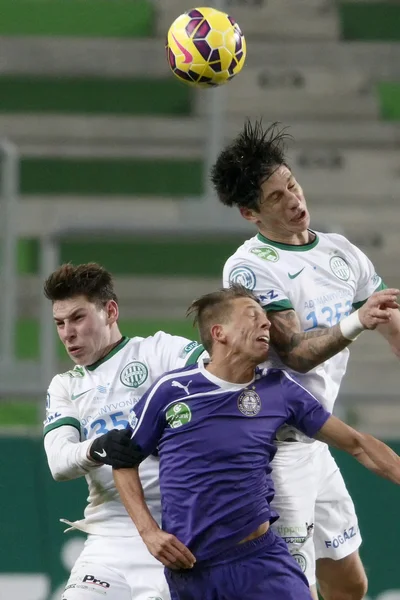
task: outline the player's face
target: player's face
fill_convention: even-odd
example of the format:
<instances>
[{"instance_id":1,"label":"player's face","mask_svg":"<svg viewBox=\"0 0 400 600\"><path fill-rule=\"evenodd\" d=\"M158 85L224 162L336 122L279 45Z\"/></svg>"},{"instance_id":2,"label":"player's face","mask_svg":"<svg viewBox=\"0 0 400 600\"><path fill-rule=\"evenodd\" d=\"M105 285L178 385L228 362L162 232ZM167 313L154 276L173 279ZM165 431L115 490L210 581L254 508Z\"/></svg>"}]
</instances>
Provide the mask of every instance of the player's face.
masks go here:
<instances>
[{"instance_id":1,"label":"player's face","mask_svg":"<svg viewBox=\"0 0 400 600\"><path fill-rule=\"evenodd\" d=\"M113 313L115 303L111 301L103 307L91 302L84 296L77 296L69 299L53 302L53 314L59 336L70 358L77 364L84 366L93 364L107 353L110 342L110 324L113 320L110 316L110 308Z\"/></svg>"},{"instance_id":2,"label":"player's face","mask_svg":"<svg viewBox=\"0 0 400 600\"><path fill-rule=\"evenodd\" d=\"M262 195L258 211L247 209L241 209L242 216L256 223L262 233L273 239L277 237L288 242L295 241L296 235L306 234L310 223L310 219L302 189L289 169L282 164L262 185L261 189Z\"/></svg>"},{"instance_id":3,"label":"player's face","mask_svg":"<svg viewBox=\"0 0 400 600\"><path fill-rule=\"evenodd\" d=\"M255 366L265 360L268 354L270 334L269 336L270 323L265 312L259 304L250 298L239 298L233 301L233 305L228 324L224 326L227 342L227 347L236 355L243 356L244 360L249 359Z\"/></svg>"}]
</instances>

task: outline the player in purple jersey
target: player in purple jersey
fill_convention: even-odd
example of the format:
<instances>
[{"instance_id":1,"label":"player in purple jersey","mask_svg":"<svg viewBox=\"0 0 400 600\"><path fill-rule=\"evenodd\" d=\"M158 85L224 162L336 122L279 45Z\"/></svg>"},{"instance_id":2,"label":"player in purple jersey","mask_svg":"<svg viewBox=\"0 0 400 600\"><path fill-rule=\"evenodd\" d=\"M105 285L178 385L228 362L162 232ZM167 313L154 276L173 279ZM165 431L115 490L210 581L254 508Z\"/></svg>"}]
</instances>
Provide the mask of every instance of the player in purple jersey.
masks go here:
<instances>
[{"instance_id":1,"label":"player in purple jersey","mask_svg":"<svg viewBox=\"0 0 400 600\"><path fill-rule=\"evenodd\" d=\"M268 352L270 323L256 297L242 286L236 286L204 296L192 304L190 312L195 314L202 342L212 358L206 363L169 372L160 377L135 406L131 415L132 455L137 454L137 462L157 450L160 457L160 483L162 499L162 530L157 524L146 506L137 468L114 470L115 481L123 502L150 552L166 566L166 575L173 600L309 600L311 596L307 581L300 568L288 551L286 543L268 527L273 517L268 502L269 464L276 451L274 440L277 429L286 422L309 436L334 445L350 453L369 469L400 484L400 458L387 446L369 435L359 433L326 411L317 400L285 371L275 369L261 370L256 367L266 359Z\"/></svg>"}]
</instances>

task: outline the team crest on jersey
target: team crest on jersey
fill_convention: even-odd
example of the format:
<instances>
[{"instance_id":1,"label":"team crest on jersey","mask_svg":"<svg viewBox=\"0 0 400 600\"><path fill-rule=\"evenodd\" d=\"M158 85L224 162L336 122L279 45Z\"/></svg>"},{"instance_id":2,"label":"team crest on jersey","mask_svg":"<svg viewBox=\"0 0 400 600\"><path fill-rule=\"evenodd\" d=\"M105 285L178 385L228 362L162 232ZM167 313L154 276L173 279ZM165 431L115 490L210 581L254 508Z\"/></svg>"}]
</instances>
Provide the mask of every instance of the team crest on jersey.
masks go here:
<instances>
[{"instance_id":1,"label":"team crest on jersey","mask_svg":"<svg viewBox=\"0 0 400 600\"><path fill-rule=\"evenodd\" d=\"M256 247L251 249L250 252L257 256L258 257L264 260L272 262L277 262L279 259L279 255L275 248L268 246L263 246L261 247Z\"/></svg>"},{"instance_id":2,"label":"team crest on jersey","mask_svg":"<svg viewBox=\"0 0 400 600\"><path fill-rule=\"evenodd\" d=\"M295 553L291 555L293 556L293 557L301 569L304 574L307 568L307 561L305 556L301 553Z\"/></svg>"},{"instance_id":3,"label":"team crest on jersey","mask_svg":"<svg viewBox=\"0 0 400 600\"><path fill-rule=\"evenodd\" d=\"M139 387L147 380L148 376L148 370L147 366L143 363L139 361L133 361L124 367L120 375L120 380L122 384L128 387L135 388Z\"/></svg>"},{"instance_id":4,"label":"team crest on jersey","mask_svg":"<svg viewBox=\"0 0 400 600\"><path fill-rule=\"evenodd\" d=\"M258 414L261 408L261 400L258 394L251 390L244 390L241 394L238 399L238 407L241 412L246 416L254 416Z\"/></svg>"},{"instance_id":5,"label":"team crest on jersey","mask_svg":"<svg viewBox=\"0 0 400 600\"><path fill-rule=\"evenodd\" d=\"M348 264L342 257L338 256L333 256L330 260L330 266L331 270L336 277L343 281L348 281L350 277L350 268Z\"/></svg>"},{"instance_id":6,"label":"team crest on jersey","mask_svg":"<svg viewBox=\"0 0 400 600\"><path fill-rule=\"evenodd\" d=\"M185 402L179 402L174 404L170 407L166 413L166 419L169 426L174 429L182 426L190 422L192 417L191 411L189 407Z\"/></svg>"},{"instance_id":7,"label":"team crest on jersey","mask_svg":"<svg viewBox=\"0 0 400 600\"><path fill-rule=\"evenodd\" d=\"M229 283L239 284L245 287L250 290L254 289L256 285L256 277L253 271L249 268L245 266L236 267L230 272L229 277Z\"/></svg>"}]
</instances>

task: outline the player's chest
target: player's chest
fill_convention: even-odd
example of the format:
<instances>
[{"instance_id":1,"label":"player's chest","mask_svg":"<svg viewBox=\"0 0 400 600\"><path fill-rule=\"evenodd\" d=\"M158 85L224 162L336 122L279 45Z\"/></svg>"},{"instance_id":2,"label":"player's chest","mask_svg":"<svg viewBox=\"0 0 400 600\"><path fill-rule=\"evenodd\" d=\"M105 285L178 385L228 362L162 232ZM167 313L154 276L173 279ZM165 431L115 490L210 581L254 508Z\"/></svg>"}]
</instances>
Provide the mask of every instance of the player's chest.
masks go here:
<instances>
[{"instance_id":1,"label":"player's chest","mask_svg":"<svg viewBox=\"0 0 400 600\"><path fill-rule=\"evenodd\" d=\"M300 253L293 256L283 275L289 300L297 312L304 330L309 330L319 327L330 327L336 325L341 319L350 314L356 293L356 276L350 263L343 254L334 249L328 249L324 252L317 252L305 260Z\"/></svg>"},{"instance_id":2,"label":"player's chest","mask_svg":"<svg viewBox=\"0 0 400 600\"><path fill-rule=\"evenodd\" d=\"M165 430L166 438L185 437L191 445L197 440L199 448L204 447L204 436L206 436L209 451L217 451L222 456L228 457L232 450L236 454L239 447L249 451L264 452L263 445L273 443L277 429L286 421L287 415L285 404L280 397L274 398L271 391L252 387L235 394L213 398L207 398L185 402L184 399L169 406L166 415L167 426Z\"/></svg>"},{"instance_id":3,"label":"player's chest","mask_svg":"<svg viewBox=\"0 0 400 600\"><path fill-rule=\"evenodd\" d=\"M112 429L121 429L126 427L128 423L129 413L154 381L150 366L143 360L128 359L125 363L120 364L114 368L100 369L88 373L71 391L71 401L75 404L80 418L83 434L86 439L103 434Z\"/></svg>"}]
</instances>

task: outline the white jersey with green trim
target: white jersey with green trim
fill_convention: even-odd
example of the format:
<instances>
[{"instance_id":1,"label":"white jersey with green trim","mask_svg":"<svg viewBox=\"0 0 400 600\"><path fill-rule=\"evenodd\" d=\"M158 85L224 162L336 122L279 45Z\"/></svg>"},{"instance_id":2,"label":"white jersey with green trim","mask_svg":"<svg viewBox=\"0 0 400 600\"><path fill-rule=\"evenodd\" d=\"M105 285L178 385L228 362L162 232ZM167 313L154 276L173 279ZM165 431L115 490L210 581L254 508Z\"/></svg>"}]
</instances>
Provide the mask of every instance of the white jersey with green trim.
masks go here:
<instances>
[{"instance_id":1,"label":"white jersey with green trim","mask_svg":"<svg viewBox=\"0 0 400 600\"><path fill-rule=\"evenodd\" d=\"M263 307L268 311L295 310L304 331L333 326L365 302L374 291L385 287L367 256L341 234L313 232L317 235L313 242L299 246L274 242L259 234L248 240L226 261L223 272L223 285L228 286L234 282L242 284L254 292L259 298ZM305 374L295 373L296 378L317 397L326 409L331 412L347 367L349 352L347 348ZM286 368L271 347L270 353L269 366Z\"/></svg>"},{"instance_id":2,"label":"white jersey with green trim","mask_svg":"<svg viewBox=\"0 0 400 600\"><path fill-rule=\"evenodd\" d=\"M131 339L126 337L103 359L88 367L76 366L70 371L55 376L48 388L46 418L44 425L44 435L65 425L74 427L79 432L81 441L93 439L112 429L122 429L127 426L130 411L156 379L166 372L196 362L203 349L198 343L179 336L173 336L161 331L147 338L136 337ZM84 471L89 489L88 505L85 510L84 519L70 525L89 533L104 535L138 535L120 499L114 483L111 466L101 465ZM140 474L146 500L155 519L160 520L160 498L158 466L158 458L151 456L140 465Z\"/></svg>"}]
</instances>

